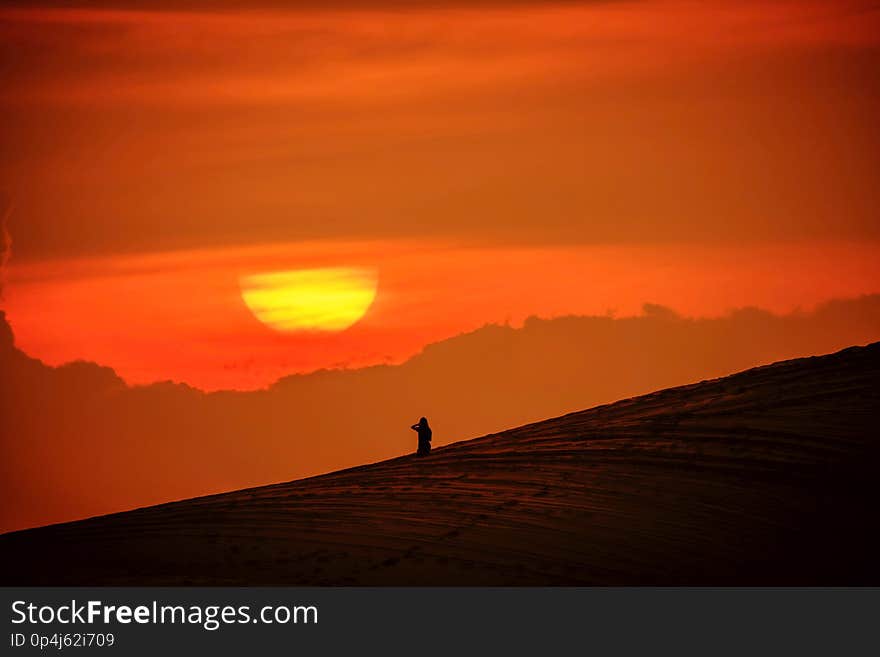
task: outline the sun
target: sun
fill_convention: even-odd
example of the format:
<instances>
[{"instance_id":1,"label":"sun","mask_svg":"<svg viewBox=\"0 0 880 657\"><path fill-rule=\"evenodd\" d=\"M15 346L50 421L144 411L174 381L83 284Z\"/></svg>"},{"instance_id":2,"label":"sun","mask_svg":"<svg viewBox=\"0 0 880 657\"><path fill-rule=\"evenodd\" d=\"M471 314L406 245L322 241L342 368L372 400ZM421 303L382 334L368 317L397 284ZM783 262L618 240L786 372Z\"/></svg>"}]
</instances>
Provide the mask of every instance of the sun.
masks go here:
<instances>
[{"instance_id":1,"label":"sun","mask_svg":"<svg viewBox=\"0 0 880 657\"><path fill-rule=\"evenodd\" d=\"M375 299L378 285L378 274L376 268L362 267L337 267L273 272L242 276L239 281L242 299L257 319L271 328L283 332L311 331L330 332L340 332L350 327L363 317Z\"/></svg>"}]
</instances>

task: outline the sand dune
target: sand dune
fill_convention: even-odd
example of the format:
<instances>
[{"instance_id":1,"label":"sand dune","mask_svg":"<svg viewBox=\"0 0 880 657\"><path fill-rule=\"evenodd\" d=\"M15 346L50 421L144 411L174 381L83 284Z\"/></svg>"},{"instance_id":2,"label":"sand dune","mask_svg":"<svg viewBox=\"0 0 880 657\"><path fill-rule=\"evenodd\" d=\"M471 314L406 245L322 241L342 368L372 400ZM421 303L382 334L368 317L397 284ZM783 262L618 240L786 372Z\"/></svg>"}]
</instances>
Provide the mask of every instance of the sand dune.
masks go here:
<instances>
[{"instance_id":1,"label":"sand dune","mask_svg":"<svg viewBox=\"0 0 880 657\"><path fill-rule=\"evenodd\" d=\"M826 356L782 362L720 379L674 388L436 449L429 458L406 456L313 478L194 499L0 536L4 584L444 585L637 584L880 584L877 529L878 411L880 407L880 342Z\"/></svg>"},{"instance_id":2,"label":"sand dune","mask_svg":"<svg viewBox=\"0 0 880 657\"><path fill-rule=\"evenodd\" d=\"M490 326L434 344L404 364L288 376L267 390L206 392L168 382L131 388L109 368L82 361L49 368L16 348L12 331L0 310L0 500L0 533L69 521L177 500L303 478L390 458L412 449L410 424L423 414L431 418L436 446L510 428L656 390L727 375L765 363L835 351L850 345L871 343L880 337L880 294L827 302L814 310L779 316L751 307L716 318L682 318L669 309L647 304L641 317L567 317L527 320L522 327Z\"/></svg>"}]
</instances>

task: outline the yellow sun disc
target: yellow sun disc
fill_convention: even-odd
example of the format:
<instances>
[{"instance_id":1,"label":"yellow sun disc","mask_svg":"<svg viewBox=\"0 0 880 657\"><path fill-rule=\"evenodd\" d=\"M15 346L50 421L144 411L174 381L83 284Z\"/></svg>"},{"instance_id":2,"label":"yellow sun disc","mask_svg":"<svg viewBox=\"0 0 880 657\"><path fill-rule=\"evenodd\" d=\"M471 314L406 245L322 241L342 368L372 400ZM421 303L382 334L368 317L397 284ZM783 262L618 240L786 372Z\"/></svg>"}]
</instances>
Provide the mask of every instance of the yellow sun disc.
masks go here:
<instances>
[{"instance_id":1,"label":"yellow sun disc","mask_svg":"<svg viewBox=\"0 0 880 657\"><path fill-rule=\"evenodd\" d=\"M301 331L320 331L337 332L347 329L364 316L376 296L378 277L376 269L360 267L340 267L286 271L256 274L241 277L240 283L242 298L253 314L262 322L273 329L286 332Z\"/></svg>"}]
</instances>

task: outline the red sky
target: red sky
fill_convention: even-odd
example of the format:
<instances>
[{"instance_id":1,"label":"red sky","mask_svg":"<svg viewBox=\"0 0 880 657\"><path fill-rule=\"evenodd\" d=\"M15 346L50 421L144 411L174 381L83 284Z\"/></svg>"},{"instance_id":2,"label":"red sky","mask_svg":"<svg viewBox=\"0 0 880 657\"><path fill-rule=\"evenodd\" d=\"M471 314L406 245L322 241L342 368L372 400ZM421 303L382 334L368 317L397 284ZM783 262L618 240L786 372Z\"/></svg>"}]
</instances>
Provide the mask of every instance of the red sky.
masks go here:
<instances>
[{"instance_id":1,"label":"red sky","mask_svg":"<svg viewBox=\"0 0 880 657\"><path fill-rule=\"evenodd\" d=\"M263 387L285 373L404 360L428 343L492 322L520 322L529 315L637 314L644 302L662 303L691 316L712 316L746 304L781 312L878 290L880 116L880 13L873 3L856 1L634 2L419 3L412 9L393 2L269 3L80 3L76 10L45 3L5 3L0 10L0 55L3 65L0 188L13 207L7 223L14 242L3 303L21 349L52 364L84 358L114 367L129 383L174 379L207 389ZM379 295L363 320L344 333L329 335L280 334L257 322L240 300L240 275L353 264L378 268Z\"/></svg>"},{"instance_id":2,"label":"red sky","mask_svg":"<svg viewBox=\"0 0 880 657\"><path fill-rule=\"evenodd\" d=\"M12 267L5 303L19 348L53 366L80 358L111 366L131 384L171 379L206 389L264 387L286 374L328 367L351 367L406 360L425 345L493 322L519 325L530 315L549 317L574 314L627 316L640 314L643 302L661 303L689 316L718 316L734 308L753 305L784 314L798 308L808 310L824 300L873 292L880 277L880 248L849 243L733 247L694 245L585 245L570 247L463 247L420 241L297 243L76 259ZM379 271L378 297L360 322L344 332L328 334L280 333L258 322L241 299L239 277L255 272L306 269L325 266L371 266Z\"/></svg>"},{"instance_id":3,"label":"red sky","mask_svg":"<svg viewBox=\"0 0 880 657\"><path fill-rule=\"evenodd\" d=\"M413 420L429 415L438 445L653 390L880 338L878 296L824 303L880 291L880 6L872 0L595 0L557 3L534 0L253 0L0 1L0 211L13 244L0 261L0 365L0 498L0 531L325 472L410 451ZM338 333L280 333L259 322L241 298L243 276L324 268L357 268L378 275L377 295L359 322ZM444 342L397 366L290 378L266 392L207 394L175 386L126 387L107 369L86 365L45 369L12 347L52 365L83 359L111 367L130 384L175 379L205 390L263 388L289 373L403 361L431 344L492 323L520 326L529 316L640 315L644 303L662 304L685 316L676 320L655 308L639 319L589 319L526 323L522 330L491 328ZM282 299L337 299L313 288ZM748 305L787 315L729 311Z\"/></svg>"}]
</instances>

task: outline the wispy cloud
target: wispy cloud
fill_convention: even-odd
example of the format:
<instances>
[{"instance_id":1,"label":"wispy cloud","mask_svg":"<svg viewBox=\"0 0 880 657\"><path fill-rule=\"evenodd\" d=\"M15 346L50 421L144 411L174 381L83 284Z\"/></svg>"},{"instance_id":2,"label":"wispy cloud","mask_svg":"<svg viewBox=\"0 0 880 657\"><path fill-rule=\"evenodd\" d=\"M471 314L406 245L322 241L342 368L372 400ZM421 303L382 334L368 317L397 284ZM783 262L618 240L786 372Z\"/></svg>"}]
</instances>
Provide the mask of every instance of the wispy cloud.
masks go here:
<instances>
[{"instance_id":1,"label":"wispy cloud","mask_svg":"<svg viewBox=\"0 0 880 657\"><path fill-rule=\"evenodd\" d=\"M880 238L876 217L878 140L873 113L880 98L875 72L880 60L880 14L866 2L816 0L760 2L658 0L578 3L424 3L414 10L383 2L227 8L208 10L209 3L121 3L107 9L88 2L77 9L12 7L0 11L0 60L3 64L0 185L16 192L16 258L314 239L465 239L508 244Z\"/></svg>"},{"instance_id":2,"label":"wispy cloud","mask_svg":"<svg viewBox=\"0 0 880 657\"><path fill-rule=\"evenodd\" d=\"M4 290L7 280L7 272L8 264L12 254L12 238L8 228L8 218L11 213L12 207L11 202L0 199L0 226L0 301L3 301L4 295Z\"/></svg>"}]
</instances>

